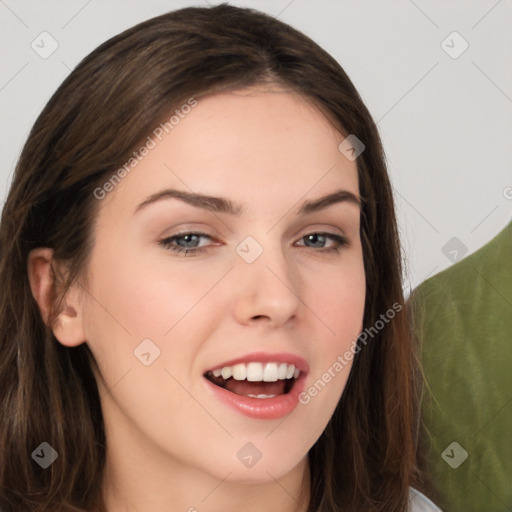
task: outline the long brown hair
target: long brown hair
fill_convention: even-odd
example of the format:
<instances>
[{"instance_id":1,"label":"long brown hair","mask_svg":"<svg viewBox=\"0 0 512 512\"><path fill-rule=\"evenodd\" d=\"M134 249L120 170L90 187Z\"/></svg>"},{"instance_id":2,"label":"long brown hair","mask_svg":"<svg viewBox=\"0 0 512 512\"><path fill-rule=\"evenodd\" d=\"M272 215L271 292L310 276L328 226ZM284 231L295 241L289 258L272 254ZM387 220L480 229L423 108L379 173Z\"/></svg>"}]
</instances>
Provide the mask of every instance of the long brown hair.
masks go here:
<instances>
[{"instance_id":1,"label":"long brown hair","mask_svg":"<svg viewBox=\"0 0 512 512\"><path fill-rule=\"evenodd\" d=\"M150 19L106 41L83 60L56 91L33 126L17 164L12 185L3 210L0 229L0 280L3 289L0 298L0 447L0 498L17 511L81 511L104 510L101 498L102 473L105 461L105 437L99 396L91 367L95 362L86 343L71 349L60 344L41 316L28 284L27 263L29 252L36 247L52 247L56 261L66 262L70 271L65 290L87 265L98 207L93 191L114 173L160 122L188 99L270 82L286 85L317 105L343 134L355 134L367 147L357 159L360 194L363 200L360 229L366 278L365 329L372 328L394 303L404 308L358 351L343 395L326 429L309 452L311 496L308 512L353 511L407 511L409 486L421 485L415 458L419 388L416 358L402 290L402 260L392 193L377 127L350 80L337 62L304 34L264 13L223 4L210 8L184 8ZM44 471L32 460L31 452L45 440L60 454L56 462Z\"/></svg>"}]
</instances>

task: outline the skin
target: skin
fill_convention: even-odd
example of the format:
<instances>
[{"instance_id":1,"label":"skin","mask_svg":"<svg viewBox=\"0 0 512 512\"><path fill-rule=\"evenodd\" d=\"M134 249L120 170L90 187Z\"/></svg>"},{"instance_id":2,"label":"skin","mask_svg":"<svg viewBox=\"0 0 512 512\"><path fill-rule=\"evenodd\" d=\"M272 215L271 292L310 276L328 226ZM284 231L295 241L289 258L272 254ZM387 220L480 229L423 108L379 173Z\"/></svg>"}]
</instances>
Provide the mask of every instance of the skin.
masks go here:
<instances>
[{"instance_id":1,"label":"skin","mask_svg":"<svg viewBox=\"0 0 512 512\"><path fill-rule=\"evenodd\" d=\"M323 431L343 391L351 366L343 368L307 405L300 404L285 420L249 419L211 397L202 373L215 365L252 352L290 352L306 359L310 367L306 389L327 371L361 331L365 298L365 279L359 230L360 209L347 201L301 217L295 213L303 201L317 198L341 188L359 195L356 162L348 160L337 148L344 138L310 102L287 90L253 88L201 98L195 108L102 200L94 231L94 245L83 283L72 285L53 330L59 342L70 347L88 343L99 365L97 379L105 421L108 451L103 491L109 511L139 512L261 510L297 511L305 508L310 490L301 482L308 477L307 453ZM134 211L148 197L166 187L227 198L245 206L241 217L199 209L176 199L164 199ZM30 253L29 275L33 293L45 317L51 297L51 249L40 248ZM183 257L158 243L162 239L186 231L202 231L213 238L199 238L203 253ZM235 252L237 244L252 235L264 252L250 265ZM159 347L161 355L146 367L132 353L146 337ZM237 458L237 452L249 441L263 454L258 463L249 469ZM345 235L349 244L336 252L324 252L337 242L329 238L308 242L305 235L326 232Z\"/></svg>"}]
</instances>

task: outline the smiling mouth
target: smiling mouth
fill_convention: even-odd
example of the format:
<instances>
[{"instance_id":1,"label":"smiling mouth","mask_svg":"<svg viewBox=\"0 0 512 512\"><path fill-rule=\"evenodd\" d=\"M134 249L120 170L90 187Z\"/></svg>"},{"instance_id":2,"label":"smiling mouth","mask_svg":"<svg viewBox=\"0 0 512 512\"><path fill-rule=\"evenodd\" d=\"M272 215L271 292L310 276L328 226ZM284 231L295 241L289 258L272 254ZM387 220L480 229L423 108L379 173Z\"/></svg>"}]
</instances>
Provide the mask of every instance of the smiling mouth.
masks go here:
<instances>
[{"instance_id":1,"label":"smiling mouth","mask_svg":"<svg viewBox=\"0 0 512 512\"><path fill-rule=\"evenodd\" d=\"M238 364L231 366L226 366L205 372L204 377L217 386L238 395L264 399L286 394L290 392L300 375L300 371L292 364L280 363L264 363L253 362L246 364Z\"/></svg>"}]
</instances>

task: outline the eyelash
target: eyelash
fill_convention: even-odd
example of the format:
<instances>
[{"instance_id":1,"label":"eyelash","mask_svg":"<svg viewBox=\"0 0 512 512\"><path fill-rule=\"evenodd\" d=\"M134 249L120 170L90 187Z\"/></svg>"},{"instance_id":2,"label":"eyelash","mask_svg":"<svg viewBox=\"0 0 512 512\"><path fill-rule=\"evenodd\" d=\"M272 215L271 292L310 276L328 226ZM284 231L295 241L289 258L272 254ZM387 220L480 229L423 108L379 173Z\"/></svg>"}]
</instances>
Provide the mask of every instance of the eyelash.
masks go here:
<instances>
[{"instance_id":1,"label":"eyelash","mask_svg":"<svg viewBox=\"0 0 512 512\"><path fill-rule=\"evenodd\" d=\"M205 251L209 247L189 248L185 248L171 245L175 240L183 238L187 236L191 236L205 237L211 239L213 238L205 233L195 232L185 232L160 240L158 243L168 250L181 254L184 256L191 254L193 256ZM326 232L312 232L301 237L300 240L312 235L318 235L326 237L336 242L336 244L327 248L322 248L315 252L332 253L338 253L340 249L349 245L348 239L344 236Z\"/></svg>"}]
</instances>

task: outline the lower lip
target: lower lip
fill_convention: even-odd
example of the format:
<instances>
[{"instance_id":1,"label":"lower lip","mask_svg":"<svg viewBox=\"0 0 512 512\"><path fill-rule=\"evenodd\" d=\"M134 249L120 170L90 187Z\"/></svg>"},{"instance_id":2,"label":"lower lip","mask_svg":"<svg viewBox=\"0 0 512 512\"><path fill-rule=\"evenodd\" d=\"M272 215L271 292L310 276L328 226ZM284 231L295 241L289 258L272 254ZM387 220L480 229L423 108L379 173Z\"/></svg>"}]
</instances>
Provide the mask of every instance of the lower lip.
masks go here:
<instances>
[{"instance_id":1,"label":"lower lip","mask_svg":"<svg viewBox=\"0 0 512 512\"><path fill-rule=\"evenodd\" d=\"M299 402L299 395L303 391L305 384L305 375L301 374L294 384L290 392L270 398L265 398L259 399L242 395L238 395L216 385L205 378L207 385L217 398L238 412L248 417L256 419L277 419L285 417L293 411L297 406Z\"/></svg>"}]
</instances>

